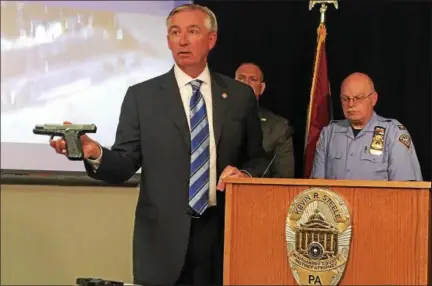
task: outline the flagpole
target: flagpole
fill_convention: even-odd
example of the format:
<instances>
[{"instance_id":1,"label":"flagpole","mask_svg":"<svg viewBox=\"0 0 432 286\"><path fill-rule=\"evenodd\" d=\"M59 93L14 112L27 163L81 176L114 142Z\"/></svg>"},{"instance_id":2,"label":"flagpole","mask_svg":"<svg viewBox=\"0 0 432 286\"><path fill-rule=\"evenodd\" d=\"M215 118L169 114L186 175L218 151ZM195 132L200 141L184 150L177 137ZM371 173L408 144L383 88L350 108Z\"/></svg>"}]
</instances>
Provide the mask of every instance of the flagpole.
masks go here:
<instances>
[{"instance_id":1,"label":"flagpole","mask_svg":"<svg viewBox=\"0 0 432 286\"><path fill-rule=\"evenodd\" d=\"M314 96L316 91L317 79L317 74L319 69L321 56L321 52L326 39L327 33L325 25L325 14L327 10L329 5L333 4L336 9L338 9L338 0L309 0L309 10L312 10L315 5L320 4L320 23L317 30L317 46L314 61L312 83L310 93L310 99L308 107L306 127L305 137L304 156L305 160L307 159L306 155L309 138L310 132L312 111L314 100Z\"/></svg>"},{"instance_id":2,"label":"flagpole","mask_svg":"<svg viewBox=\"0 0 432 286\"><path fill-rule=\"evenodd\" d=\"M316 4L321 4L320 11L320 24L317 31L318 35L318 39L317 50L314 62L314 68L313 73L312 86L310 96L310 101L308 109L307 123L306 127L307 127L305 136L306 142L309 135L310 121L311 112L314 95L315 91L316 81L316 75L319 64L318 62L320 56L319 51L321 50L321 46L324 41L326 37L325 20L325 14L327 10L327 4L333 4L337 10L338 8L338 0L309 0L309 10L312 10ZM305 147L306 149L306 144Z\"/></svg>"}]
</instances>

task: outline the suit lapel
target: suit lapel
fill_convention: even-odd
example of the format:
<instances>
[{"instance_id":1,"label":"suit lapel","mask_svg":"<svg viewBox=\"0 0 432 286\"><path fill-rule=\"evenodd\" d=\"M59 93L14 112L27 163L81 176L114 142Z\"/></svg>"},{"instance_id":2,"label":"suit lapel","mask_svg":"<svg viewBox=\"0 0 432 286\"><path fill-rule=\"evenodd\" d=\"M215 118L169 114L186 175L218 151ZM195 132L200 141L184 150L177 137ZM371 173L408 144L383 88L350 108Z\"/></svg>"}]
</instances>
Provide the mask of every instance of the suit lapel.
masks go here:
<instances>
[{"instance_id":1,"label":"suit lapel","mask_svg":"<svg viewBox=\"0 0 432 286\"><path fill-rule=\"evenodd\" d=\"M272 133L272 127L269 121L269 119L265 111L260 107L258 107L258 113L262 130L263 136L263 147L266 152L270 152L268 151L271 150L272 146L272 138L270 138L270 137Z\"/></svg>"},{"instance_id":2,"label":"suit lapel","mask_svg":"<svg viewBox=\"0 0 432 286\"><path fill-rule=\"evenodd\" d=\"M267 131L268 134L271 134L272 130L272 126L269 121L269 119L265 111L260 107L258 109L258 114L260 121L261 126L264 131Z\"/></svg>"},{"instance_id":3,"label":"suit lapel","mask_svg":"<svg viewBox=\"0 0 432 286\"><path fill-rule=\"evenodd\" d=\"M218 146L219 141L221 136L224 123L227 117L227 113L229 101L229 95L228 88L226 84L218 74L211 73L211 88L212 94L213 116L213 120L214 134L216 146ZM227 94L226 98L221 95Z\"/></svg>"},{"instance_id":4,"label":"suit lapel","mask_svg":"<svg viewBox=\"0 0 432 286\"><path fill-rule=\"evenodd\" d=\"M174 124L178 130L183 142L186 146L189 151L190 149L190 132L185 113L183 103L181 99L180 91L174 74L174 70L172 68L166 75L164 80L162 83L161 88L165 97L167 101L166 108L166 115L172 118Z\"/></svg>"}]
</instances>

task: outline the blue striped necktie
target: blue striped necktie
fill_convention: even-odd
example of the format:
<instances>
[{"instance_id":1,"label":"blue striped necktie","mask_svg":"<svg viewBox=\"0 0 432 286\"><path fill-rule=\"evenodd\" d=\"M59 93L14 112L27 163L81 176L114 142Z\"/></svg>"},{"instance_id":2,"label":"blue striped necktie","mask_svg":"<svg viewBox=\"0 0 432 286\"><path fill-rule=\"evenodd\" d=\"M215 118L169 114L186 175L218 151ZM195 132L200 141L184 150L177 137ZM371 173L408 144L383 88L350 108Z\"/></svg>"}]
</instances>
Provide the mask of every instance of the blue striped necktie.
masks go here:
<instances>
[{"instance_id":1,"label":"blue striped necktie","mask_svg":"<svg viewBox=\"0 0 432 286\"><path fill-rule=\"evenodd\" d=\"M190 82L193 91L190 103L190 121L191 143L190 177L189 188L189 206L196 212L201 215L204 212L208 205L209 195L209 182L210 166L209 161L210 157L209 146L209 127L206 110L205 102L201 93L200 88L202 81L198 80L194 80Z\"/></svg>"}]
</instances>

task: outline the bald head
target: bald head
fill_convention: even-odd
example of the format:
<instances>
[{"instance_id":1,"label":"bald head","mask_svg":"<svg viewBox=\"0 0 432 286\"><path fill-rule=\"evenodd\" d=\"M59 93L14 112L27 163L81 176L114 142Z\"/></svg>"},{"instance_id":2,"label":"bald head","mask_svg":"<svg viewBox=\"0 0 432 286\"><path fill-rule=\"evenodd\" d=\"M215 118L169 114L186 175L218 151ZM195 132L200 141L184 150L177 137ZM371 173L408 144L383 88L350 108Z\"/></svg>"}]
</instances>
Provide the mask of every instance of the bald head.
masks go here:
<instances>
[{"instance_id":1,"label":"bald head","mask_svg":"<svg viewBox=\"0 0 432 286\"><path fill-rule=\"evenodd\" d=\"M264 91L265 87L264 77L261 68L257 65L253 63L242 63L237 69L235 73L235 78L240 81L251 86L257 99L261 96Z\"/></svg>"},{"instance_id":2,"label":"bald head","mask_svg":"<svg viewBox=\"0 0 432 286\"><path fill-rule=\"evenodd\" d=\"M363 73L357 72L351 74L344 79L341 85L341 89L343 89L344 85L355 86L360 89L371 92L374 92L375 90L374 84L371 78L367 75Z\"/></svg>"},{"instance_id":3,"label":"bald head","mask_svg":"<svg viewBox=\"0 0 432 286\"><path fill-rule=\"evenodd\" d=\"M350 122L353 127L357 129L362 129L367 123L373 115L375 105L377 101L378 95L375 90L374 84L371 78L367 74L357 72L352 74L351 74L344 79L341 85L341 98L344 115Z\"/></svg>"}]
</instances>

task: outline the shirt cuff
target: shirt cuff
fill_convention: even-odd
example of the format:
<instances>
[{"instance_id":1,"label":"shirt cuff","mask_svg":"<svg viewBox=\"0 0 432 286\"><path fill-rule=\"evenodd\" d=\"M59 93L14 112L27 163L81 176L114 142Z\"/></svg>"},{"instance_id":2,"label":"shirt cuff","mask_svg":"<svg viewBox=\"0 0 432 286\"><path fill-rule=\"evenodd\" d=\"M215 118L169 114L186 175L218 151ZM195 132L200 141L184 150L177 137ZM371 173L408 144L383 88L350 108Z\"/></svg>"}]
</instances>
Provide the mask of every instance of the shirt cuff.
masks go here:
<instances>
[{"instance_id":1,"label":"shirt cuff","mask_svg":"<svg viewBox=\"0 0 432 286\"><path fill-rule=\"evenodd\" d=\"M88 163L92 166L94 172L95 171L98 169L98 168L101 162L102 154L103 156L103 151L102 147L98 144L98 145L100 149L100 155L97 159L93 159L89 158L86 159Z\"/></svg>"}]
</instances>

